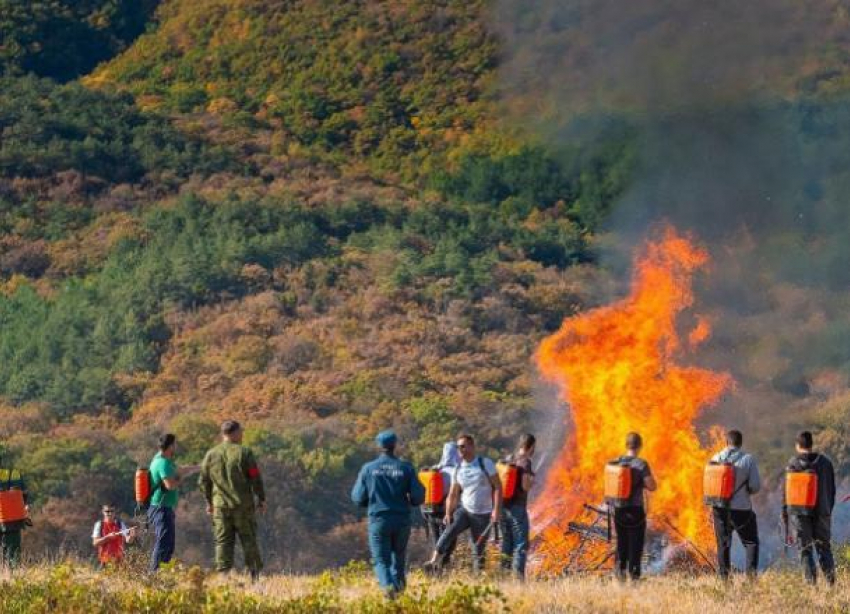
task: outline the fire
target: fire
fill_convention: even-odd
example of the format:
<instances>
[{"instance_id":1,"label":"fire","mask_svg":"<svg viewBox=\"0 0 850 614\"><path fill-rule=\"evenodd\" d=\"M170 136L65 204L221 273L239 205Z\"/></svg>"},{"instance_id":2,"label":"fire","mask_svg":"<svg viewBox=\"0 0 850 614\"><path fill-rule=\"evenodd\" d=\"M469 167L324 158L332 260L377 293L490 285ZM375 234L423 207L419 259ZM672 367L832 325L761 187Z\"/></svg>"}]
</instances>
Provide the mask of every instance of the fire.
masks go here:
<instances>
[{"instance_id":1,"label":"fire","mask_svg":"<svg viewBox=\"0 0 850 614\"><path fill-rule=\"evenodd\" d=\"M643 456L649 461L659 488L649 496L648 510L650 526L677 538L666 522L699 547L711 551L713 539L701 495L702 472L711 450L702 446L693 423L700 411L716 402L733 381L727 374L677 364L674 358L696 347L710 335L710 321L700 317L683 344L676 329L678 315L693 304L692 275L708 263L708 253L667 227L637 255L630 295L617 302L565 320L558 332L542 341L536 360L543 377L558 384L563 399L569 405L573 427L546 479L542 493L536 498L532 511L539 533L537 549L544 571L560 571L578 540L566 532L567 523L582 511L583 503L601 503L605 462L622 454L625 436L630 431L640 432L644 440Z\"/></svg>"}]
</instances>

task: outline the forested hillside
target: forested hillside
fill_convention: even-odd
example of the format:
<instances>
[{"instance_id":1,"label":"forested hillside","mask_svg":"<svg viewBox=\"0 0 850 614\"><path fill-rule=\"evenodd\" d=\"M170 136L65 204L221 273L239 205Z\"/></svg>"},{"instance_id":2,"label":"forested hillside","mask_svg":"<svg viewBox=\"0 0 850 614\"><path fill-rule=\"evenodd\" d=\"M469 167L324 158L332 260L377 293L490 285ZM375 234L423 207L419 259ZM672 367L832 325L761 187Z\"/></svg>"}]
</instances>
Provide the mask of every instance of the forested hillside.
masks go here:
<instances>
[{"instance_id":1,"label":"forested hillside","mask_svg":"<svg viewBox=\"0 0 850 614\"><path fill-rule=\"evenodd\" d=\"M267 473L272 509L265 539L275 566L310 570L360 554L355 512L346 499L357 465L369 456L374 431L393 425L406 441L406 453L418 463L434 462L443 442L465 428L479 433L491 453L507 448L533 409L530 357L540 336L609 290L594 261L593 231L624 185L632 168L630 130L618 128L599 147L554 153L497 129L490 96L497 49L486 27L484 3L353 3L175 2L164 2L140 39L127 51L79 82L72 79L120 45L125 6L108 2L83 10L74 2L58 13L80 22L60 69L35 42L4 59L0 106L0 273L0 434L3 452L30 477L38 526L25 537L31 551L58 544L87 553L87 530L99 503L112 500L130 511L132 469L152 455L156 434L168 428L180 436L183 462L196 462L216 437L217 423L225 416L244 420ZM208 555L209 533L197 493L190 492L181 509L181 541L189 560ZM30 21L6 6L1 14Z\"/></svg>"},{"instance_id":2,"label":"forested hillside","mask_svg":"<svg viewBox=\"0 0 850 614\"><path fill-rule=\"evenodd\" d=\"M404 453L418 464L436 462L442 443L464 429L478 434L490 456L506 452L518 432L531 427L536 385L531 359L540 337L556 329L565 317L620 293L621 272L598 266L601 228L646 164L637 154L645 119L632 114L593 116L594 140L551 143L502 120L495 81L501 56L488 1L307 1L213 0L0 2L0 416L0 451L29 477L37 527L25 535L26 548L35 553L61 546L89 553L90 528L101 502L132 510L132 472L153 455L156 435L170 429L180 437L180 462L197 462L216 437L219 420L242 419L265 472L271 509L262 534L272 567L308 571L363 555L362 528L347 493L376 431L393 425L406 443ZM190 486L179 511L178 553L194 562L211 555L210 532L198 493ZM838 442L846 427L844 404L817 396L845 472L850 456ZM784 362L751 373L787 394ZM829 139L836 126L810 123L812 138ZM827 365L845 374L848 362L839 350ZM535 92L526 92L521 108L534 107Z\"/></svg>"}]
</instances>

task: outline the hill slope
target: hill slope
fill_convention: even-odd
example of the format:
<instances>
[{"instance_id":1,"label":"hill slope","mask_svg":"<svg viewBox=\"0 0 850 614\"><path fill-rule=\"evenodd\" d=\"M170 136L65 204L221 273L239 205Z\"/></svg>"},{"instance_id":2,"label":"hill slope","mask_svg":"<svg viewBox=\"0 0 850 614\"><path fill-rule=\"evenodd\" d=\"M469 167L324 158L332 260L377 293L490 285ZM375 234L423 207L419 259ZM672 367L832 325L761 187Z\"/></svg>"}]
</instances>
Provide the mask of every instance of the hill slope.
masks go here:
<instances>
[{"instance_id":1,"label":"hill slope","mask_svg":"<svg viewBox=\"0 0 850 614\"><path fill-rule=\"evenodd\" d=\"M486 1L418 1L359 0L345 3L301 0L271 3L260 0L204 0L193 2L166 0L157 12L158 27L138 40L130 50L98 70L87 82L95 85L113 84L137 94L143 106L182 112L208 111L272 125L281 150L295 152L304 148L340 163L367 158L376 170L401 172L410 177L432 168L434 157L461 146L480 125L488 105L486 97L496 58L496 44L486 27Z\"/></svg>"}]
</instances>

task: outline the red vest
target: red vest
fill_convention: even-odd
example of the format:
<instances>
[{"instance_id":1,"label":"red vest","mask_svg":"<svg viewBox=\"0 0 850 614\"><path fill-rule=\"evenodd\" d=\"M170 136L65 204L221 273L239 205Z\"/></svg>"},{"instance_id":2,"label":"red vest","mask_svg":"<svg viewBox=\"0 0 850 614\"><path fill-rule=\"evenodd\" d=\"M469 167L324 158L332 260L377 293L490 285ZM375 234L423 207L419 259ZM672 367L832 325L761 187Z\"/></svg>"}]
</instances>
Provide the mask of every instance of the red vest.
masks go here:
<instances>
[{"instance_id":1,"label":"red vest","mask_svg":"<svg viewBox=\"0 0 850 614\"><path fill-rule=\"evenodd\" d=\"M119 562L123 559L124 547L124 536L119 534L115 536L98 546L98 558L102 564ZM101 537L112 533L116 533L121 530L121 523L112 521L102 521L101 528Z\"/></svg>"}]
</instances>

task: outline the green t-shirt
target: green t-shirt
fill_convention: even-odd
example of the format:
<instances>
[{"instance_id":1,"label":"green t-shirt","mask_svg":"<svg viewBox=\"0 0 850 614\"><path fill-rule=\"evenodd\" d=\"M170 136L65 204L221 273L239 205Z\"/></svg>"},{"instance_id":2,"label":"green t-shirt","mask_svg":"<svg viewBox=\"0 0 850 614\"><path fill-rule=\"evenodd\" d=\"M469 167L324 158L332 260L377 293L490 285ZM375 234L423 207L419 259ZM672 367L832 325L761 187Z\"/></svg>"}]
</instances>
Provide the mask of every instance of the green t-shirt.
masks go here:
<instances>
[{"instance_id":1,"label":"green t-shirt","mask_svg":"<svg viewBox=\"0 0 850 614\"><path fill-rule=\"evenodd\" d=\"M154 491L151 500L151 505L176 508L178 500L178 490L167 490L164 484L160 485L163 479L171 479L177 477L177 468L175 463L171 459L164 457L160 451L153 459L149 469L150 473L151 487Z\"/></svg>"}]
</instances>

